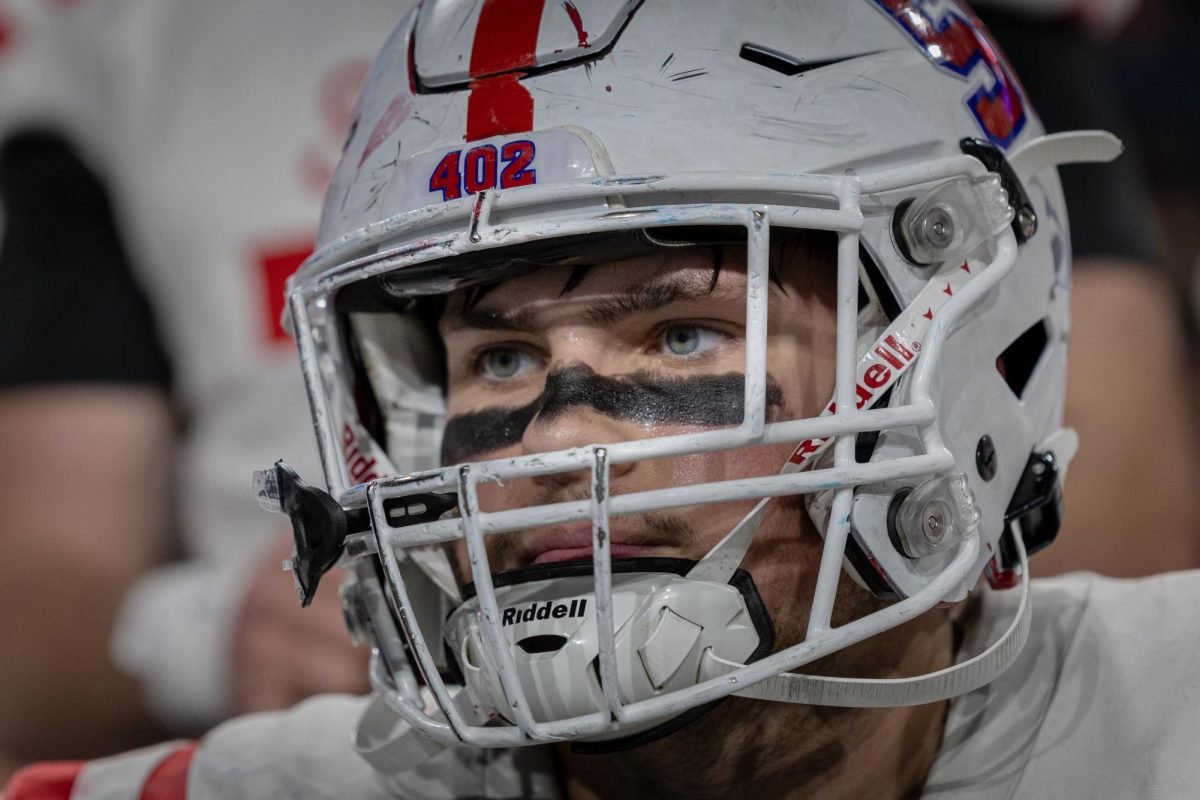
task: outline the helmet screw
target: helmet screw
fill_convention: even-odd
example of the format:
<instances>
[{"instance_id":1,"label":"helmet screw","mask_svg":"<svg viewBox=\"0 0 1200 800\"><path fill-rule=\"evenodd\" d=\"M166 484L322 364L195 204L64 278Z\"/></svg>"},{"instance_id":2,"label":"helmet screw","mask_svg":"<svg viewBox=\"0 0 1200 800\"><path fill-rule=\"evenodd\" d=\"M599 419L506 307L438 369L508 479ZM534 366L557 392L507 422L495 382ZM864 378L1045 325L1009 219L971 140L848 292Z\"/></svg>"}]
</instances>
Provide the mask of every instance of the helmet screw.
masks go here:
<instances>
[{"instance_id":1,"label":"helmet screw","mask_svg":"<svg viewBox=\"0 0 1200 800\"><path fill-rule=\"evenodd\" d=\"M941 506L935 503L932 503L926 507L923 520L923 532L926 538L930 543L935 545L939 544L944 534L944 512Z\"/></svg>"},{"instance_id":2,"label":"helmet screw","mask_svg":"<svg viewBox=\"0 0 1200 800\"><path fill-rule=\"evenodd\" d=\"M953 218L946 208L940 206L936 206L930 209L924 220L924 232L930 243L935 247L944 248L952 243L955 233L955 226Z\"/></svg>"},{"instance_id":3,"label":"helmet screw","mask_svg":"<svg viewBox=\"0 0 1200 800\"><path fill-rule=\"evenodd\" d=\"M997 469L997 456L994 444L989 435L985 435L978 441L976 452L976 464L979 475L985 482L994 479Z\"/></svg>"},{"instance_id":4,"label":"helmet screw","mask_svg":"<svg viewBox=\"0 0 1200 800\"><path fill-rule=\"evenodd\" d=\"M1016 217L1016 221L1024 239L1029 239L1037 232L1038 220L1036 214L1031 207L1025 206L1018 211Z\"/></svg>"}]
</instances>

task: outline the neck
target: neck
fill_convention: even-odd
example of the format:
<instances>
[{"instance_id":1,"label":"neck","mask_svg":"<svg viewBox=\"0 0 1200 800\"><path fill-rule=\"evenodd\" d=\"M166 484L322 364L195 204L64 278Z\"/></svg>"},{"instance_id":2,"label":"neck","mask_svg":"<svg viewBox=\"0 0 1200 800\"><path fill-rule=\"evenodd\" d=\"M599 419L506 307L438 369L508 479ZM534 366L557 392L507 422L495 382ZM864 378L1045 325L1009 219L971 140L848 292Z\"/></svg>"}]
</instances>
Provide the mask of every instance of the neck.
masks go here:
<instances>
[{"instance_id":1,"label":"neck","mask_svg":"<svg viewBox=\"0 0 1200 800\"><path fill-rule=\"evenodd\" d=\"M620 796L626 798L681 796L698 799L734 797L752 787L757 796L774 798L845 797L905 798L918 796L940 745L947 703L884 709L844 709L729 698L710 712L667 738L635 749L604 756L571 754L565 745L559 751L569 799L582 800ZM903 648L901 657L885 671L893 675L937 670L949 664L953 648L950 627L943 616L930 614L883 636ZM838 665L852 672L859 659L851 649ZM812 665L822 672L832 672L834 665Z\"/></svg>"}]
</instances>

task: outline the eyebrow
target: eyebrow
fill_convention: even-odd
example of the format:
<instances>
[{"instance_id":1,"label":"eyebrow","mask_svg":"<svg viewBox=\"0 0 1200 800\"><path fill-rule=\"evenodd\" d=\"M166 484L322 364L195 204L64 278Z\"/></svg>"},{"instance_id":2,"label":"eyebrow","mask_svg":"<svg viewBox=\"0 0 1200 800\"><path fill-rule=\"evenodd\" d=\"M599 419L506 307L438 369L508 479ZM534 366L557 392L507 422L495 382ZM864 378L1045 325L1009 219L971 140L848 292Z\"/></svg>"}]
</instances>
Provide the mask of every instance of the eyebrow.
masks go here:
<instances>
[{"instance_id":1,"label":"eyebrow","mask_svg":"<svg viewBox=\"0 0 1200 800\"><path fill-rule=\"evenodd\" d=\"M711 296L714 288L707 277L674 275L631 287L617 295L599 300L589 305L583 316L589 323L610 325L636 314L652 312L676 303ZM445 330L450 331L468 328L480 330L498 330L533 333L541 332L546 327L539 313L532 309L509 311L481 308L477 306L443 318Z\"/></svg>"},{"instance_id":2,"label":"eyebrow","mask_svg":"<svg viewBox=\"0 0 1200 800\"><path fill-rule=\"evenodd\" d=\"M445 331L454 331L466 329L512 331L517 332L536 332L545 326L538 325L538 316L533 310L527 309L513 312L485 309L475 307L450 315L444 316L441 324Z\"/></svg>"}]
</instances>

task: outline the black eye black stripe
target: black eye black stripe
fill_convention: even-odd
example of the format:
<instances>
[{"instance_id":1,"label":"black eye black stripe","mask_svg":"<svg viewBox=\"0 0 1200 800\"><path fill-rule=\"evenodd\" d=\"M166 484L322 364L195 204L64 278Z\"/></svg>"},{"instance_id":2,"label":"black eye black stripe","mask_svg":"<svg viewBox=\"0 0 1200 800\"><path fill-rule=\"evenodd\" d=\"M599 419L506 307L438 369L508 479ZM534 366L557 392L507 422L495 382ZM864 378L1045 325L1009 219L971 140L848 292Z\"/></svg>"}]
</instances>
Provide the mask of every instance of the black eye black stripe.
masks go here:
<instances>
[{"instance_id":1,"label":"black eye black stripe","mask_svg":"<svg viewBox=\"0 0 1200 800\"><path fill-rule=\"evenodd\" d=\"M645 426L673 423L715 427L734 425L742 421L744 397L744 376L739 373L682 377L669 377L643 371L617 377L599 376L587 365L575 364L550 372L541 396L522 407L486 409L458 415L448 420L444 431L441 456L443 464L453 464L518 443L535 416L547 421L573 407L589 407L610 418L627 420ZM776 382L768 376L766 397L768 417L782 403L782 393Z\"/></svg>"}]
</instances>

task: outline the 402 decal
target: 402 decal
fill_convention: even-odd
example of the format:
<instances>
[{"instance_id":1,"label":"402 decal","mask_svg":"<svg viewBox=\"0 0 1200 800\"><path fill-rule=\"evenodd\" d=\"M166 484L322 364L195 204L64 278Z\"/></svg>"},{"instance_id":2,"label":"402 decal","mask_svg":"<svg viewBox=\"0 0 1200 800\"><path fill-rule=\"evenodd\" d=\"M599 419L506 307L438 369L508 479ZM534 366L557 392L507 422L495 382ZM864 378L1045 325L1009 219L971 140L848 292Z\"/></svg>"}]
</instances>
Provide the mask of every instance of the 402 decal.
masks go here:
<instances>
[{"instance_id":1,"label":"402 decal","mask_svg":"<svg viewBox=\"0 0 1200 800\"><path fill-rule=\"evenodd\" d=\"M536 171L532 166L536 153L535 143L526 139L508 141L499 147L492 144L483 144L465 151L461 150L449 151L438 163L429 178L429 192L441 192L443 201L449 201L487 189L522 186L536 184Z\"/></svg>"}]
</instances>

